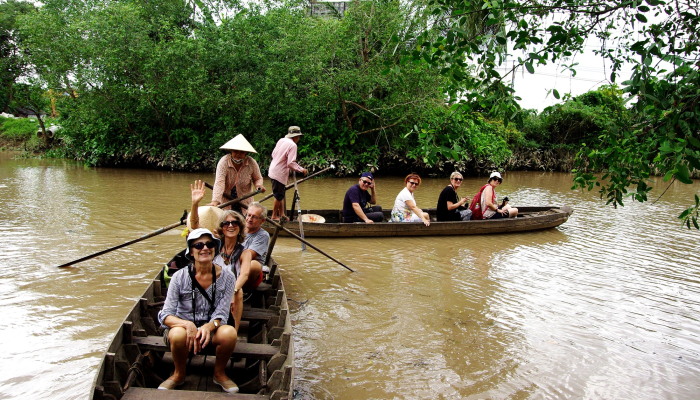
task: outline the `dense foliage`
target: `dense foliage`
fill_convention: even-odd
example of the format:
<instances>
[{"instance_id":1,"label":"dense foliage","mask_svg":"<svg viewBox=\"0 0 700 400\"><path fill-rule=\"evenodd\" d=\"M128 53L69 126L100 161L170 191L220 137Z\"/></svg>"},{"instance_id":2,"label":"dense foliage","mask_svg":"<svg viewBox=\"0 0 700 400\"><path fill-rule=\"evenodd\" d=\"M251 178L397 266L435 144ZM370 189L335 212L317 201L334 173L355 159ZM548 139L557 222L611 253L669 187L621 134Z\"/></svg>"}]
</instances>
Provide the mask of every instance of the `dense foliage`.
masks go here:
<instances>
[{"instance_id":1,"label":"dense foliage","mask_svg":"<svg viewBox=\"0 0 700 400\"><path fill-rule=\"evenodd\" d=\"M14 0L10 0L0 4L0 110L4 112L9 111L10 105L13 99L13 86L18 78L25 72L26 66L26 60L21 51L21 45L22 39L19 33L17 18L23 15L35 10L34 6L29 2Z\"/></svg>"},{"instance_id":2,"label":"dense foliage","mask_svg":"<svg viewBox=\"0 0 700 400\"><path fill-rule=\"evenodd\" d=\"M313 168L335 162L345 174L361 168L412 169L443 163L474 162L484 160L499 161L509 154L501 123L474 115L451 115L444 90L448 80L425 64L404 68L402 74L382 74L386 63L397 63L408 44L397 40L396 32L418 32L424 29L426 18L412 13L414 8L396 1L371 1L358 3L341 18L320 19L308 16L305 8L291 5L243 7L227 4L228 15L222 18L214 10L215 4L172 0L154 3L129 1L88 2L48 0L37 14L23 19L25 40L36 75L43 79L46 87L65 94L57 99L66 154L96 164L136 163L182 169L211 169L222 154L217 148L237 133L243 133L259 152L258 159L265 168L274 145L290 125L299 125L306 134L299 146L302 163ZM438 144L438 151L416 152L416 142ZM437 132L420 135L410 132L418 125Z\"/></svg>"},{"instance_id":3,"label":"dense foliage","mask_svg":"<svg viewBox=\"0 0 700 400\"><path fill-rule=\"evenodd\" d=\"M649 175L657 168L667 181L672 179L691 184L690 169L700 169L700 93L698 89L700 60L700 10L697 0L664 1L660 0L593 1L585 0L430 0L428 10L433 16L435 25L443 26L443 34L435 39L428 30L416 38L413 48L405 53L403 63L424 61L434 66L463 90L464 109L470 110L477 104L489 113L517 122L523 114L511 89L502 84L504 78L520 67L533 74L538 65L557 63L575 73L576 63L570 61L572 56L582 51L587 39L595 37L601 44L595 52L612 63L610 82L617 82L623 64L631 64L634 72L621 83L630 99L633 115L631 125L603 131L579 156L580 164L575 176L575 187L599 188L600 195L613 205L622 204L626 195L637 201L646 201L650 190ZM698 229L698 197L693 205L680 216L689 228L692 224ZM518 62L505 76L499 72L509 54L517 57ZM487 29L471 29L474 18L483 21ZM591 172L603 171L601 179ZM561 95L554 89L553 94L557 99Z\"/></svg>"}]
</instances>

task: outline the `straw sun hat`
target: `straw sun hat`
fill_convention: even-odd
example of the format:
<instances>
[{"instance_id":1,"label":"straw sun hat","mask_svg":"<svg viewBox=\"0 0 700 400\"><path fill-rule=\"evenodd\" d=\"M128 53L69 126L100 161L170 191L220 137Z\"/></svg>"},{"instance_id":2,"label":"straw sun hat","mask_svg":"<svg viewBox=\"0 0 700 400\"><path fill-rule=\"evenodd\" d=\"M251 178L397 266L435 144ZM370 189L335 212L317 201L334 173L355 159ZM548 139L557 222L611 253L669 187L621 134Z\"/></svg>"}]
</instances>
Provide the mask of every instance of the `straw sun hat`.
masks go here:
<instances>
[{"instance_id":1,"label":"straw sun hat","mask_svg":"<svg viewBox=\"0 0 700 400\"><path fill-rule=\"evenodd\" d=\"M229 150L236 150L248 152L253 153L257 153L255 149L252 146L245 138L242 134L238 134L238 135L220 147L220 149Z\"/></svg>"},{"instance_id":2,"label":"straw sun hat","mask_svg":"<svg viewBox=\"0 0 700 400\"><path fill-rule=\"evenodd\" d=\"M217 231L219 221L225 211L217 207L207 206L202 206L198 208L199 222L199 227L208 229L210 231ZM190 231L192 231L192 228L190 219L191 215L188 214L187 222L187 226Z\"/></svg>"}]
</instances>

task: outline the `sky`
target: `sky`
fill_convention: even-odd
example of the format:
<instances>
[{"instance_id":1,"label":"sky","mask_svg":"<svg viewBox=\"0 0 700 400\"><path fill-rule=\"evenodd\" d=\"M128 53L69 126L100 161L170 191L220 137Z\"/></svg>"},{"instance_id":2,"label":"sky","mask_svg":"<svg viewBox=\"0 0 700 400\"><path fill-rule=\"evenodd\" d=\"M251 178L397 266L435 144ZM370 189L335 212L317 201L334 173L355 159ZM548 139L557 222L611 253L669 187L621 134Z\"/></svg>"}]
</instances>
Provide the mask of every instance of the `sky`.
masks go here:
<instances>
[{"instance_id":1,"label":"sky","mask_svg":"<svg viewBox=\"0 0 700 400\"><path fill-rule=\"evenodd\" d=\"M554 88L559 92L561 99L567 93L577 96L595 89L600 86L610 84L611 64L592 52L600 48L598 40L589 40L584 47L584 53L575 55L572 60L567 60L566 65L575 62L579 63L575 68L577 72L575 78L569 70L565 70L560 64L549 64L545 66L533 65L535 73L531 74L526 71L524 67L519 68L515 75L514 82L515 94L523 99L518 103L525 109L534 109L541 111L546 107L563 102L547 92ZM631 65L625 65L622 71L617 74L616 83L621 87L620 83L628 79L631 74ZM518 55L524 59L526 54L518 52L513 52L507 63L508 67L499 69L502 74L511 69L513 61L517 64ZM511 78L510 74L505 81L509 82Z\"/></svg>"}]
</instances>

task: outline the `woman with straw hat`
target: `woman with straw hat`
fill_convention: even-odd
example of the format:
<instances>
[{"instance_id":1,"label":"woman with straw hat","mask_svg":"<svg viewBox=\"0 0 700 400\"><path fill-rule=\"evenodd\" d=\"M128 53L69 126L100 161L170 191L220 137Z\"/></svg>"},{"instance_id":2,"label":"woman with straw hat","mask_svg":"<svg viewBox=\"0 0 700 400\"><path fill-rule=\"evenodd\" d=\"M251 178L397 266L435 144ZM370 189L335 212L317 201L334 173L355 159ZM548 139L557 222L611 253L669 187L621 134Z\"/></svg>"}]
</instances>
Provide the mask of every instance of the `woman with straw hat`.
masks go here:
<instances>
[{"instance_id":1,"label":"woman with straw hat","mask_svg":"<svg viewBox=\"0 0 700 400\"><path fill-rule=\"evenodd\" d=\"M215 181L213 187L212 201L208 206L217 206L225 201L223 198L224 193L228 194L232 199L237 198L255 190L257 187L262 193L266 190L263 185L263 179L258 165L256 161L246 154L251 153L257 153L243 135L239 134L219 148L230 151L230 153L220 159L217 166ZM243 200L239 204L235 205L233 209L238 212L244 214L240 204L247 205L255 200L251 197ZM223 209L228 209L231 207L227 207Z\"/></svg>"}]
</instances>

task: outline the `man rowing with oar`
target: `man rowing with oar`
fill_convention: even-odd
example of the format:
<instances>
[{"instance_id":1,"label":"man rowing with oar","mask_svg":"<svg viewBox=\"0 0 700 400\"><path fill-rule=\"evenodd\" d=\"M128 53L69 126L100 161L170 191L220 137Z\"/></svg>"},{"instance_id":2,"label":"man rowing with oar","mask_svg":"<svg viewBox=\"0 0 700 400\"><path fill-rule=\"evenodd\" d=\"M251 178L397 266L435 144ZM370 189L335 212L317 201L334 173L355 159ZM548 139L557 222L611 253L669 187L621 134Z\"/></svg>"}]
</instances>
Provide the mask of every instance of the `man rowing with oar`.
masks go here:
<instances>
[{"instance_id":1,"label":"man rowing with oar","mask_svg":"<svg viewBox=\"0 0 700 400\"><path fill-rule=\"evenodd\" d=\"M288 128L288 134L277 142L276 146L272 154L272 159L268 174L272 182L274 201L273 209L271 219L279 222L279 218L285 214L284 205L286 186L289 177L290 169L307 175L307 169L303 168L296 163L297 151L297 144L303 134L298 126L292 126Z\"/></svg>"},{"instance_id":2,"label":"man rowing with oar","mask_svg":"<svg viewBox=\"0 0 700 400\"><path fill-rule=\"evenodd\" d=\"M217 166L215 182L213 186L212 201L207 205L216 207L223 202L224 192L232 199L235 199L248 193L254 191L257 187L263 194L266 190L263 185L263 179L258 164L254 159L247 155L249 153L257 153L250 143L246 140L242 134L239 134L219 148L226 150L230 150L230 153L220 159ZM251 197L233 206L233 210L245 215L245 213L242 209L241 204L247 205L255 200ZM223 208L228 210L231 206Z\"/></svg>"}]
</instances>

